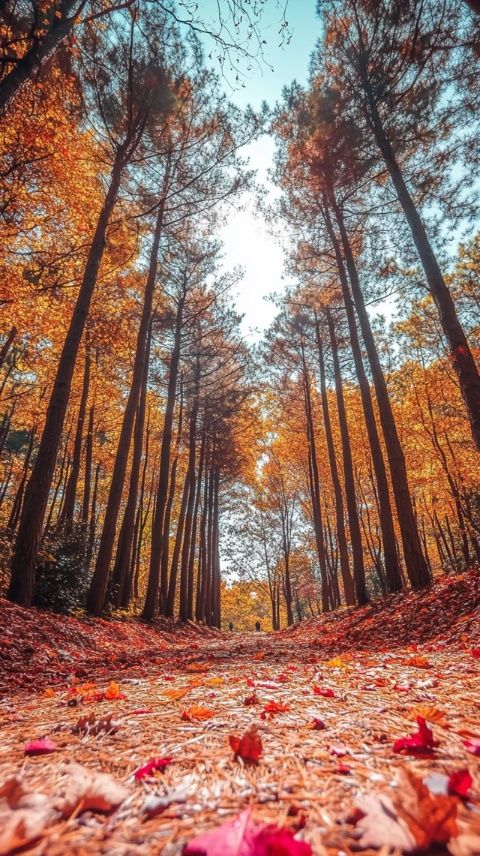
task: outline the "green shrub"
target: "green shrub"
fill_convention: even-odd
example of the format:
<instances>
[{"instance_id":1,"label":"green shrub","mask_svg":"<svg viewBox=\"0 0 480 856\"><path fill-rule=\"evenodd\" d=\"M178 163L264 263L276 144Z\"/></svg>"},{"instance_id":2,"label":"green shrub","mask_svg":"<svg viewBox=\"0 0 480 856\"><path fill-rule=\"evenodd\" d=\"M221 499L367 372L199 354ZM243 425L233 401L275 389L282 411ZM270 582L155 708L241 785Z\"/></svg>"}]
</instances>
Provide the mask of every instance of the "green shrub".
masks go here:
<instances>
[{"instance_id":1,"label":"green shrub","mask_svg":"<svg viewBox=\"0 0 480 856\"><path fill-rule=\"evenodd\" d=\"M69 614L76 610L85 606L86 596L90 581L90 573L85 561L86 551L86 543L84 534L80 526L74 526L70 532L66 533L62 531L52 532L47 538L39 554L36 572L36 577L34 601L35 606L64 614Z\"/></svg>"}]
</instances>

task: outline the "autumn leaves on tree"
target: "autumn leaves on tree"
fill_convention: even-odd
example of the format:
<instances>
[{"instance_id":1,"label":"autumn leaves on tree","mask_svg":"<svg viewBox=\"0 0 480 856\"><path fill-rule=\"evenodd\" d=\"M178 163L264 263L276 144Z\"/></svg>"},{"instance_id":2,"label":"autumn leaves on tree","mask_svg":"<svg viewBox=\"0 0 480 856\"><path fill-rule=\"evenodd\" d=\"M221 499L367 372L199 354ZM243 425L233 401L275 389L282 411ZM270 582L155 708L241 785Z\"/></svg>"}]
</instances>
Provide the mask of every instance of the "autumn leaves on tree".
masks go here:
<instances>
[{"instance_id":1,"label":"autumn leaves on tree","mask_svg":"<svg viewBox=\"0 0 480 856\"><path fill-rule=\"evenodd\" d=\"M64 609L84 606L93 616L123 608L150 621L160 615L222 626L221 602L232 597L222 584L221 561L250 627L259 619L275 629L321 611L364 604L376 595L426 587L437 573L462 571L480 559L477 464L480 445L480 378L478 368L478 237L457 247L476 210L470 164L478 157L478 78L471 70L478 53L479 19L466 3L350 0L318 3L321 40L313 55L308 86L292 84L271 114L236 109L202 53L207 40L222 68L261 46L257 15L248 3L232 5L244 14L250 41L239 38L237 18L212 30L192 8L179 16L169 4L54 1L34 4L28 13L8 2L2 22L0 90L1 132L0 160L2 305L0 442L1 462L2 585L12 601ZM220 221L254 184L241 150L268 127L276 142L274 176L279 192L267 214L284 233L292 286L276 298L278 313L260 345L251 348L244 342L232 295L242 272L225 270L216 233ZM387 329L377 313L396 295L399 316Z\"/></svg>"}]
</instances>

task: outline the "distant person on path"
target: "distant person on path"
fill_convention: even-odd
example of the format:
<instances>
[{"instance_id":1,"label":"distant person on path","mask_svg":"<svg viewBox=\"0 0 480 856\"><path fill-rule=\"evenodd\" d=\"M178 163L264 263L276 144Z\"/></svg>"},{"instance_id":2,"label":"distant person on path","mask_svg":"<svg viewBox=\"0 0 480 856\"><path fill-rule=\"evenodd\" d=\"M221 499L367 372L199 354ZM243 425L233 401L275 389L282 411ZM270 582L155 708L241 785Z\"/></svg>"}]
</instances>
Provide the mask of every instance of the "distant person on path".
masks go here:
<instances>
[{"instance_id":1,"label":"distant person on path","mask_svg":"<svg viewBox=\"0 0 480 856\"><path fill-rule=\"evenodd\" d=\"M261 626L260 621L256 621L255 625L255 629L257 632L261 630Z\"/></svg>"},{"instance_id":2,"label":"distant person on path","mask_svg":"<svg viewBox=\"0 0 480 856\"><path fill-rule=\"evenodd\" d=\"M229 630L232 631L234 630L234 625L232 621L230 621L229 624Z\"/></svg>"}]
</instances>

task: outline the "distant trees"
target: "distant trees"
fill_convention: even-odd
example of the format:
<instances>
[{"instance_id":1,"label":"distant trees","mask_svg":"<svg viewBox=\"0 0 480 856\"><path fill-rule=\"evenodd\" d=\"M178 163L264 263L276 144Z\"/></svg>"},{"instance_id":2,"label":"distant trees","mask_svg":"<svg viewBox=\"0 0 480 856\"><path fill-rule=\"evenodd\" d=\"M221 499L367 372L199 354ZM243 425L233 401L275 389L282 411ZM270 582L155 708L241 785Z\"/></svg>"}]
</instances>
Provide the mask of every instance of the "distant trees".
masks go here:
<instances>
[{"instance_id":1,"label":"distant trees","mask_svg":"<svg viewBox=\"0 0 480 856\"><path fill-rule=\"evenodd\" d=\"M257 134L263 118L238 111L226 102L214 75L203 66L198 44L183 44L173 11L127 3L98 9L69 8L68 26L73 28L81 11L105 18L99 29L83 16L77 34L82 50L64 45L70 64L57 70L35 107L58 120L57 84L67 80L66 146L73 140L83 155L76 185L57 166L53 203L39 193L37 209L31 209L33 170L51 169L50 154L30 156L29 147L40 124L18 139L18 153L5 146L4 225L20 222L15 256L2 258L6 274L4 296L12 321L0 351L15 408L18 401L15 384L23 378L18 355L28 353L29 340L38 351L34 387L38 389L43 347L47 355L42 390L47 409L34 400L42 415L35 414L27 452L7 517L13 552L9 597L28 606L34 597L36 568L42 540L55 530L58 545L79 525L87 569L95 561L87 599L88 610L97 615L108 605L127 607L139 592L146 532L169 541L178 510L177 547L170 575L167 548L163 556L164 611L173 614L177 599L177 566L180 570L181 618L193 617L196 559L202 561L197 609L208 622L220 622L218 541L221 476L223 469L221 444L205 426L203 370L211 371L220 390L223 363L214 369L212 359L225 360L225 398L242 405L242 364L238 322L221 295L229 283L219 276L218 293L205 282L215 272L217 248L202 236L215 225L215 208L245 189L250 177L240 166L237 151ZM62 42L55 3L40 13L47 15L38 38L30 32L23 65L10 56L16 36L4 48L4 82L12 70L26 67L43 39L44 50ZM227 325L224 338L214 342L209 364L199 352L195 358L200 374L193 384L183 349L192 346L192 323L205 339L218 334L214 303ZM160 392L164 369L159 357L173 323L174 334L165 416ZM81 203L71 229L52 237L62 217L61 206L77 194ZM185 271L200 266L186 292L172 305L174 266ZM186 538L176 493L186 459L188 463L185 491ZM237 418L236 408L211 407L219 422ZM235 43L223 39L225 20L214 33L223 51L235 50ZM37 322L32 328L25 310L25 297L35 306ZM170 479L171 435L176 428L174 476ZM17 102L13 100L3 124L17 122ZM23 239L31 227L46 237L37 243ZM179 424L174 425L179 382L183 399ZM16 269L25 283L24 295L13 289ZM3 492L8 498L15 480L13 463ZM228 336L233 336L239 363L234 371ZM3 416L4 439L8 439L13 411ZM149 617L155 616L159 599L156 591ZM25 94L37 99L34 79ZM196 555L198 536L207 546ZM22 269L17 262L23 252L27 261ZM252 10L253 38L258 14ZM75 300L66 298L79 283ZM56 330L52 305L61 321ZM199 236L194 250L190 234ZM191 29L194 19L180 23ZM159 428L164 436L158 450ZM25 184L25 200L18 192Z\"/></svg>"},{"instance_id":2,"label":"distant trees","mask_svg":"<svg viewBox=\"0 0 480 856\"><path fill-rule=\"evenodd\" d=\"M159 616L222 626L222 573L237 588L245 613L276 628L324 611L364 604L378 594L427 586L438 572L458 573L480 559L480 491L477 474L480 433L478 234L467 234L479 206L471 169L478 159L478 19L464 2L319 2L322 40L313 56L309 86L291 85L273 116L279 201L268 210L285 237L291 286L275 299L279 312L259 347L247 348L231 295L241 272L225 271L216 235L224 213L252 183L240 152L263 128L266 115L236 109L226 100L220 81L205 63L195 31L202 32L225 75L236 75L242 58L261 57L261 5L227 2L211 20L190 4L56 0L40 4L4 3L0 33L0 527L9 598L63 610L86 606L91 615L122 609L152 621ZM247 609L251 591L260 611Z\"/></svg>"}]
</instances>

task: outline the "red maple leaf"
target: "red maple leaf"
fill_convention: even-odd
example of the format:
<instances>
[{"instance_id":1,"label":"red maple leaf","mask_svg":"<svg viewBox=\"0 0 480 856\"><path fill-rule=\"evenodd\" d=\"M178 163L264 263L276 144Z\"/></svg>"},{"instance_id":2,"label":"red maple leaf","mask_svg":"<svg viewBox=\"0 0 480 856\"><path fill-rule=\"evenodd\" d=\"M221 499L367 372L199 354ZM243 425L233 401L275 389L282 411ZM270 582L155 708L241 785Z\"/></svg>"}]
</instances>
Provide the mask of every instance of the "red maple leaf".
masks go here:
<instances>
[{"instance_id":1,"label":"red maple leaf","mask_svg":"<svg viewBox=\"0 0 480 856\"><path fill-rule=\"evenodd\" d=\"M438 745L438 741L434 740L433 734L432 730L428 727L424 718L418 715L416 719L418 726L418 732L406 737L396 740L393 745L393 752L398 753L402 752L419 756L432 754L434 747Z\"/></svg>"},{"instance_id":2,"label":"red maple leaf","mask_svg":"<svg viewBox=\"0 0 480 856\"><path fill-rule=\"evenodd\" d=\"M314 694L324 697L328 698L335 697L335 695L334 691L330 688L325 688L314 685L313 690Z\"/></svg>"},{"instance_id":3,"label":"red maple leaf","mask_svg":"<svg viewBox=\"0 0 480 856\"><path fill-rule=\"evenodd\" d=\"M473 781L472 777L467 769L460 769L462 770L453 771L449 776L447 788L450 795L458 796L463 799L468 798L470 789L472 785Z\"/></svg>"},{"instance_id":4,"label":"red maple leaf","mask_svg":"<svg viewBox=\"0 0 480 856\"><path fill-rule=\"evenodd\" d=\"M271 699L266 705L264 709L260 715L262 719L266 719L267 715L271 717L278 713L283 713L288 711L288 706L280 702L277 702Z\"/></svg>"},{"instance_id":5,"label":"red maple leaf","mask_svg":"<svg viewBox=\"0 0 480 856\"><path fill-rule=\"evenodd\" d=\"M255 726L248 729L241 738L230 735L229 742L235 756L235 760L240 757L246 763L257 764L263 750L261 739Z\"/></svg>"},{"instance_id":6,"label":"red maple leaf","mask_svg":"<svg viewBox=\"0 0 480 856\"><path fill-rule=\"evenodd\" d=\"M152 776L154 772L158 771L163 772L172 762L172 758L168 757L161 758L161 757L151 759L144 765L136 770L134 775L137 780Z\"/></svg>"}]
</instances>

